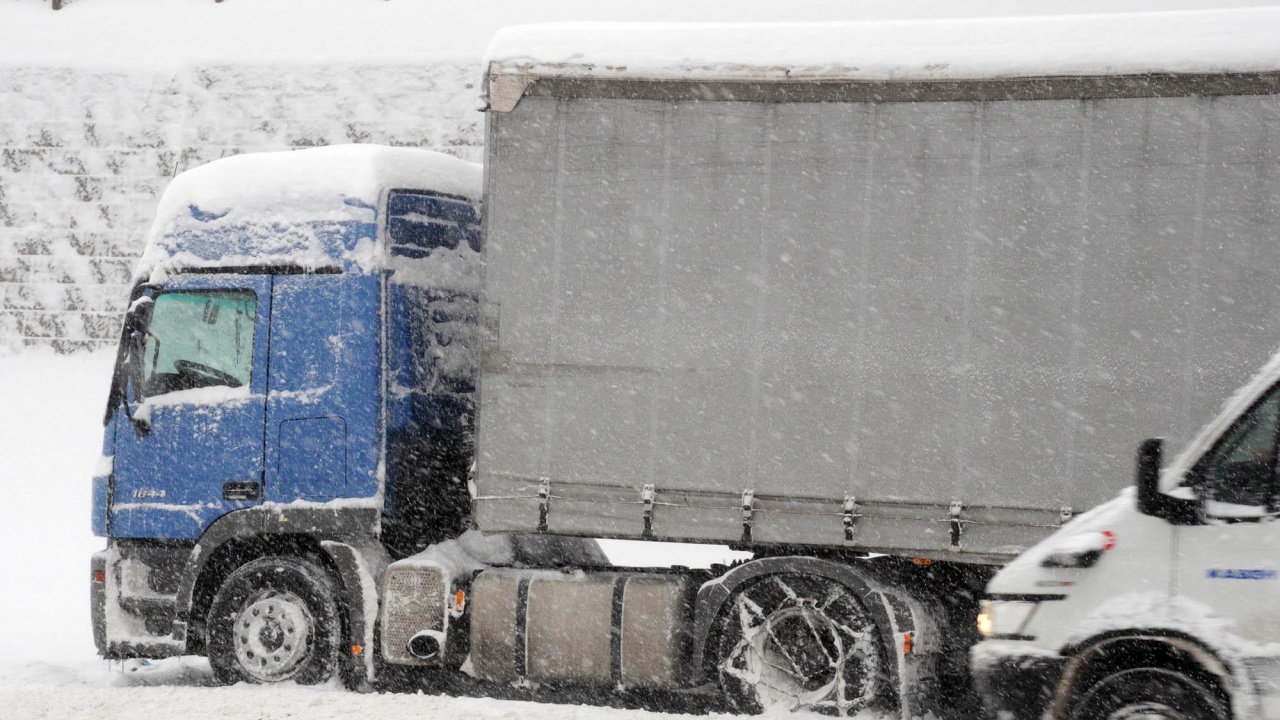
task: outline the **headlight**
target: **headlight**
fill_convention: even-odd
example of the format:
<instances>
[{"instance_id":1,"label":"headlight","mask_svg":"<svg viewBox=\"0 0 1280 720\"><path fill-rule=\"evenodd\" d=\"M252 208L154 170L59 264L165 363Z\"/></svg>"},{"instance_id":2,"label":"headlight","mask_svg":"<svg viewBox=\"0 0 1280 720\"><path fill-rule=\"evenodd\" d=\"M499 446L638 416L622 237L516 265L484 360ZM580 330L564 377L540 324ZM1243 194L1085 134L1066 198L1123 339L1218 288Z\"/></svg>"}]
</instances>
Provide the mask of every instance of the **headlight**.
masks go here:
<instances>
[{"instance_id":1,"label":"headlight","mask_svg":"<svg viewBox=\"0 0 1280 720\"><path fill-rule=\"evenodd\" d=\"M987 601L982 601L976 623L978 632L983 638L989 638L993 633L993 624L991 607L991 603Z\"/></svg>"},{"instance_id":2,"label":"headlight","mask_svg":"<svg viewBox=\"0 0 1280 720\"><path fill-rule=\"evenodd\" d=\"M984 600L981 604L981 609L977 619L977 628L982 637L989 638L996 636L1019 636L1039 603L1030 601L1002 601Z\"/></svg>"}]
</instances>

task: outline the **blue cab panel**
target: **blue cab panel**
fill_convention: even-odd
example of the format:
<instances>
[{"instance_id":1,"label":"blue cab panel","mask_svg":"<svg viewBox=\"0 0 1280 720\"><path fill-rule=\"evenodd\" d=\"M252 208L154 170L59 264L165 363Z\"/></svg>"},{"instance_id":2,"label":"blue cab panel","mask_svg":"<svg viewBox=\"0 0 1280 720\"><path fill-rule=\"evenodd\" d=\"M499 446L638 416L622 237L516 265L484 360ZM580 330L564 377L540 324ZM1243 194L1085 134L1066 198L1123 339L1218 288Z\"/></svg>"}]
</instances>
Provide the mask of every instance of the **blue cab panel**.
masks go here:
<instances>
[{"instance_id":1,"label":"blue cab panel","mask_svg":"<svg viewBox=\"0 0 1280 720\"><path fill-rule=\"evenodd\" d=\"M391 193L387 202L389 255L387 293L387 481L383 528L384 542L394 555L407 555L434 541L458 534L470 506L465 477L473 452L474 393L477 381L480 343L479 298L481 232L479 204L461 198L407 191Z\"/></svg>"},{"instance_id":2,"label":"blue cab panel","mask_svg":"<svg viewBox=\"0 0 1280 720\"><path fill-rule=\"evenodd\" d=\"M312 230L334 248L335 264L300 268L245 264L219 272L181 272L145 289L147 330L126 341L137 344L123 382L128 402L113 409L108 437L115 472L95 485L95 508L112 508L93 523L96 530L117 538L198 539L211 523L227 513L264 503L309 504L358 499L385 503L390 536L405 546L420 544L423 536L452 534L466 511L465 470L471 456L471 429L478 354L479 212L470 200L417 191L388 192L383 265L355 255L362 242L378 235L376 222L326 223ZM244 227L222 228L186 245L212 256L218 247L246 250L237 240ZM378 470L385 453L387 468L384 486ZM384 303L392 321L384 325Z\"/></svg>"},{"instance_id":3,"label":"blue cab panel","mask_svg":"<svg viewBox=\"0 0 1280 720\"><path fill-rule=\"evenodd\" d=\"M198 538L209 523L227 512L260 502L260 494L228 492L228 488L248 488L261 483L263 464L263 426L266 407L268 334L265 330L271 311L271 276L210 273L174 277L162 289L150 293L149 327L132 364L126 403L114 409L114 454L109 522L112 537L184 539Z\"/></svg>"},{"instance_id":4,"label":"blue cab panel","mask_svg":"<svg viewBox=\"0 0 1280 720\"><path fill-rule=\"evenodd\" d=\"M91 513L91 530L95 537L106 537L108 533L108 511L110 499L110 485L113 468L115 441L114 432L116 427L113 416L109 416L104 420L105 427L100 460L92 478Z\"/></svg>"},{"instance_id":5,"label":"blue cab panel","mask_svg":"<svg viewBox=\"0 0 1280 720\"><path fill-rule=\"evenodd\" d=\"M167 187L138 269L109 402L102 468L94 482L94 531L115 538L195 540L224 515L263 505L332 504L335 514L348 507L376 507L400 527L461 516L458 480L469 459L469 438L477 356L480 229L478 203L481 175L478 165L419 150L365 145L228 157L181 174Z\"/></svg>"},{"instance_id":6,"label":"blue cab panel","mask_svg":"<svg viewBox=\"0 0 1280 720\"><path fill-rule=\"evenodd\" d=\"M264 496L269 503L316 502L347 498L373 498L380 488L377 470L381 452L381 381L380 285L378 277L346 273L339 275L299 275L275 276L272 320L270 386L266 415L268 444Z\"/></svg>"},{"instance_id":7,"label":"blue cab panel","mask_svg":"<svg viewBox=\"0 0 1280 720\"><path fill-rule=\"evenodd\" d=\"M278 427L278 447L279 457L277 482L271 486L272 494L284 498L293 498L314 501L324 501L347 496L347 434L345 420L340 417L324 417L300 418L281 421Z\"/></svg>"}]
</instances>

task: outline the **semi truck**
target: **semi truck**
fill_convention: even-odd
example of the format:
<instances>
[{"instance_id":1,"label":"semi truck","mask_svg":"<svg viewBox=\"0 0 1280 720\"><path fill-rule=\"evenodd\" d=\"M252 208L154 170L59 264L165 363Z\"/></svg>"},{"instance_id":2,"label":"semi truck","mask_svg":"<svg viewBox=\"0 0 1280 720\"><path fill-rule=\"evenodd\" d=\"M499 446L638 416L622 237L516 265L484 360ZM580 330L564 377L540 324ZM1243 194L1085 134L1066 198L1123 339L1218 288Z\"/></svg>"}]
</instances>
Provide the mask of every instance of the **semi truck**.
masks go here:
<instances>
[{"instance_id":1,"label":"semi truck","mask_svg":"<svg viewBox=\"0 0 1280 720\"><path fill-rule=\"evenodd\" d=\"M999 568L1124 487L1117 465L1139 438L1167 431L1181 441L1274 345L1269 314L1280 294L1275 202L1277 74L1228 52L1272 42L1262 30L1217 43L1203 65L1170 60L1203 23L1154 17L1167 42L1082 64L1072 49L1131 32L1097 20L1067 25L970 21L940 66L922 52L903 62L900 48L942 28L900 24L746 27L556 26L504 30L485 60L485 170L407 150L347 148L231 158L180 175L165 192L137 275L108 403L104 458L94 480L95 531L108 543L91 561L95 640L113 658L205 654L220 680L364 683L393 670L465 675L495 685L720 693L731 709L802 708L843 716L882 706L906 718L942 710L965 697L984 586ZM751 560L704 569L612 567L594 538L724 544L751 553Z\"/></svg>"}]
</instances>

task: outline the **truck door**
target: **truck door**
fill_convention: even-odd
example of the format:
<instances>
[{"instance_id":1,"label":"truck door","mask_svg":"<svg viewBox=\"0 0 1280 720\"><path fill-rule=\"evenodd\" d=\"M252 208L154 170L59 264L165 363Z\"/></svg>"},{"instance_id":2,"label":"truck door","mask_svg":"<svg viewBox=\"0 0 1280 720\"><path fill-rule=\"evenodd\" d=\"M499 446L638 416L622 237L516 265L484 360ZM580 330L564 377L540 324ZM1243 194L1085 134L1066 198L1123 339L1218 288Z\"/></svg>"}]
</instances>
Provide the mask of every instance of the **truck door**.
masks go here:
<instances>
[{"instance_id":1,"label":"truck door","mask_svg":"<svg viewBox=\"0 0 1280 720\"><path fill-rule=\"evenodd\" d=\"M288 504L295 501L323 502L346 497L366 497L376 491L376 484L348 484L349 470L356 467L357 478L375 476L377 443L379 398L375 383L380 374L377 350L378 295L375 280L341 275L277 275L273 287L271 373L267 413L266 500Z\"/></svg>"},{"instance_id":2,"label":"truck door","mask_svg":"<svg viewBox=\"0 0 1280 720\"><path fill-rule=\"evenodd\" d=\"M175 278L155 295L139 360L141 389L128 398L133 417L146 421L143 430L120 409L115 411L115 455L111 495L110 528L113 537L197 539L211 522L227 512L259 503L262 493L263 445L271 287L270 276L206 274Z\"/></svg>"},{"instance_id":3,"label":"truck door","mask_svg":"<svg viewBox=\"0 0 1280 720\"><path fill-rule=\"evenodd\" d=\"M1277 430L1280 425L1280 392L1275 387L1234 424L1191 473L1204 504L1204 520L1200 525L1178 527L1176 533L1174 564L1178 581L1173 594L1207 605L1213 614L1234 621L1241 635L1261 643L1280 641L1280 551L1280 504L1277 497Z\"/></svg>"}]
</instances>

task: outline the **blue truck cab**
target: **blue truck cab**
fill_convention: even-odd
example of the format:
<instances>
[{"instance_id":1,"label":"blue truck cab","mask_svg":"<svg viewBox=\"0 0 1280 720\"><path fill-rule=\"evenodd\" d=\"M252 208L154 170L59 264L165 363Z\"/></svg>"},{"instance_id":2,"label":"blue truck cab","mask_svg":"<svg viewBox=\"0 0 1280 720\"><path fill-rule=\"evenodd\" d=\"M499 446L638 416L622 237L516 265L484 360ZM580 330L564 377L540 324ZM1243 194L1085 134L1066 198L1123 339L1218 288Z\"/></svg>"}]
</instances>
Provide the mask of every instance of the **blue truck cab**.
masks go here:
<instances>
[{"instance_id":1,"label":"blue truck cab","mask_svg":"<svg viewBox=\"0 0 1280 720\"><path fill-rule=\"evenodd\" d=\"M104 421L103 457L93 480L93 531L108 542L92 559L92 618L98 652L109 659L205 654L221 680L320 682L335 674L360 675L372 653L378 579L386 564L460 532L465 516L480 324L478 320L481 244L479 166L428 151L372 146L345 146L229 157L180 174L164 194L133 284Z\"/></svg>"}]
</instances>

